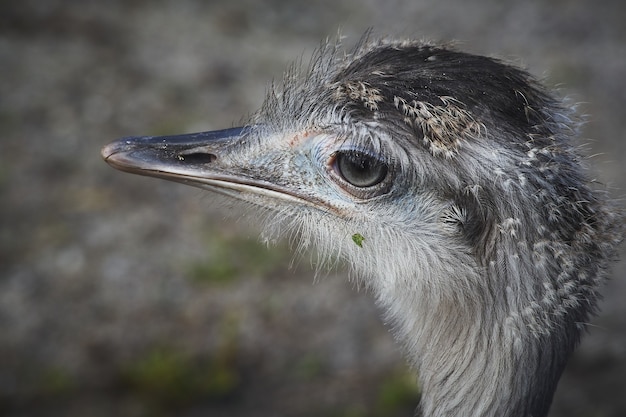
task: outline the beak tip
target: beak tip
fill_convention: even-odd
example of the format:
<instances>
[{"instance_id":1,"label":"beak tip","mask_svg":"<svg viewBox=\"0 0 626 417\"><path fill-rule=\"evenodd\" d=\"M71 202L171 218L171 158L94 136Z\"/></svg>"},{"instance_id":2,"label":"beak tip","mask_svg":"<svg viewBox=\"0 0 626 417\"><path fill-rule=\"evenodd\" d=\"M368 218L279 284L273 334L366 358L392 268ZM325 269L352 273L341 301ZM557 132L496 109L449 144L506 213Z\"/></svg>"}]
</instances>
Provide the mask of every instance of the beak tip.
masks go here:
<instances>
[{"instance_id":1,"label":"beak tip","mask_svg":"<svg viewBox=\"0 0 626 417\"><path fill-rule=\"evenodd\" d=\"M119 145L119 141L115 141L108 144L101 148L100 154L104 161L108 163L109 162L109 158L119 151L120 147Z\"/></svg>"},{"instance_id":2,"label":"beak tip","mask_svg":"<svg viewBox=\"0 0 626 417\"><path fill-rule=\"evenodd\" d=\"M120 154L129 151L133 148L133 138L122 138L109 143L101 148L100 155L106 162L110 163L111 158L115 156L116 154Z\"/></svg>"},{"instance_id":3,"label":"beak tip","mask_svg":"<svg viewBox=\"0 0 626 417\"><path fill-rule=\"evenodd\" d=\"M129 145L128 140L122 139L112 142L102 147L100 153L101 156L106 163L117 169L125 170L124 169L131 159L128 158Z\"/></svg>"},{"instance_id":4,"label":"beak tip","mask_svg":"<svg viewBox=\"0 0 626 417\"><path fill-rule=\"evenodd\" d=\"M110 147L110 143L109 145L105 145L105 146L101 148L100 154L102 158L106 161L108 158L112 153Z\"/></svg>"}]
</instances>

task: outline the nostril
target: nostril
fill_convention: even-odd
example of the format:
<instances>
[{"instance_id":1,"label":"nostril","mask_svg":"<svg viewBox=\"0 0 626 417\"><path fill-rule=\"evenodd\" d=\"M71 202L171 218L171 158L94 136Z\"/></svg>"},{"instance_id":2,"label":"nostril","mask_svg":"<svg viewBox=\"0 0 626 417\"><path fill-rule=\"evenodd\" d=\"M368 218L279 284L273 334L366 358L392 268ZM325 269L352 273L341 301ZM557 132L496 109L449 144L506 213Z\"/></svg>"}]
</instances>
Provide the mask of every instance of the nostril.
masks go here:
<instances>
[{"instance_id":1,"label":"nostril","mask_svg":"<svg viewBox=\"0 0 626 417\"><path fill-rule=\"evenodd\" d=\"M177 157L180 161L193 164L209 164L214 162L217 158L216 154L206 153L191 153L187 154L178 154Z\"/></svg>"}]
</instances>

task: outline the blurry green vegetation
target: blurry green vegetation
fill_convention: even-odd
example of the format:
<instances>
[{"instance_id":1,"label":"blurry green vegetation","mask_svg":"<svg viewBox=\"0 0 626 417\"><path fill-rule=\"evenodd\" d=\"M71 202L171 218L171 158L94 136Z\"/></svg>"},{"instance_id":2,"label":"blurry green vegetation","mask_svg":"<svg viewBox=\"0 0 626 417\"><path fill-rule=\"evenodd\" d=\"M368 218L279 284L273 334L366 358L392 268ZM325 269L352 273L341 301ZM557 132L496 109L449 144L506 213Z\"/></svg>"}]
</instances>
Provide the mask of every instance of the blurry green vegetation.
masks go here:
<instances>
[{"instance_id":1,"label":"blurry green vegetation","mask_svg":"<svg viewBox=\"0 0 626 417\"><path fill-rule=\"evenodd\" d=\"M20 403L31 404L29 403L50 404L68 401L80 394L84 384L71 369L67 369L60 365L43 363L37 360L27 363L15 363L12 371L20 377L14 381L13 390L8 389L0 389L0 415L5 416L5 409L10 409ZM7 384L2 387L7 388ZM2 368L3 372L7 370Z\"/></svg>"},{"instance_id":2,"label":"blurry green vegetation","mask_svg":"<svg viewBox=\"0 0 626 417\"><path fill-rule=\"evenodd\" d=\"M231 283L239 277L244 276L265 276L274 271L285 268L291 255L284 247L269 248L256 240L239 237L222 238L218 241L212 240L208 245L208 254L207 258L192 264L187 268L186 274L193 282L207 284L222 285Z\"/></svg>"},{"instance_id":3,"label":"blurry green vegetation","mask_svg":"<svg viewBox=\"0 0 626 417\"><path fill-rule=\"evenodd\" d=\"M153 410L164 410L181 407L192 404L197 401L209 399L217 401L226 399L235 393L241 382L237 371L232 365L217 358L198 360L170 348L156 348L134 363L129 365L123 374L123 379L131 395L138 397L144 404Z\"/></svg>"},{"instance_id":4,"label":"blurry green vegetation","mask_svg":"<svg viewBox=\"0 0 626 417\"><path fill-rule=\"evenodd\" d=\"M323 360L317 356L313 354L309 354L301 358L295 365L294 369L294 373L296 377L302 380L310 380L320 376L323 370Z\"/></svg>"},{"instance_id":5,"label":"blurry green vegetation","mask_svg":"<svg viewBox=\"0 0 626 417\"><path fill-rule=\"evenodd\" d=\"M234 396L240 387L241 379L237 363L238 355L237 320L231 317L224 320L220 344L218 348L211 357L194 357L188 353L176 348L159 346L151 349L137 359L127 364L121 373L122 382L130 395L138 398L148 409L157 414L207 400L222 401Z\"/></svg>"},{"instance_id":6,"label":"blurry green vegetation","mask_svg":"<svg viewBox=\"0 0 626 417\"><path fill-rule=\"evenodd\" d=\"M77 386L74 376L64 369L56 367L52 367L43 370L39 376L39 380L37 384L37 391L44 397L60 397L71 394L76 390Z\"/></svg>"},{"instance_id":7,"label":"blurry green vegetation","mask_svg":"<svg viewBox=\"0 0 626 417\"><path fill-rule=\"evenodd\" d=\"M332 416L343 417L385 417L399 415L409 415L415 410L420 398L420 392L416 382L415 375L406 370L399 370L391 373L382 379L377 389L377 394L373 406L361 404L353 404L337 413L333 413Z\"/></svg>"},{"instance_id":8,"label":"blurry green vegetation","mask_svg":"<svg viewBox=\"0 0 626 417\"><path fill-rule=\"evenodd\" d=\"M375 416L384 416L391 415L394 411L408 407L415 408L419 401L420 397L420 392L416 382L416 376L408 371L403 370L394 372L382 381L378 389L378 396Z\"/></svg>"},{"instance_id":9,"label":"blurry green vegetation","mask_svg":"<svg viewBox=\"0 0 626 417\"><path fill-rule=\"evenodd\" d=\"M371 402L366 403L351 404L340 410L334 410L324 414L333 417L382 417L412 415L419 402L420 394L415 375L405 370L395 370L381 379L377 387L375 396Z\"/></svg>"}]
</instances>

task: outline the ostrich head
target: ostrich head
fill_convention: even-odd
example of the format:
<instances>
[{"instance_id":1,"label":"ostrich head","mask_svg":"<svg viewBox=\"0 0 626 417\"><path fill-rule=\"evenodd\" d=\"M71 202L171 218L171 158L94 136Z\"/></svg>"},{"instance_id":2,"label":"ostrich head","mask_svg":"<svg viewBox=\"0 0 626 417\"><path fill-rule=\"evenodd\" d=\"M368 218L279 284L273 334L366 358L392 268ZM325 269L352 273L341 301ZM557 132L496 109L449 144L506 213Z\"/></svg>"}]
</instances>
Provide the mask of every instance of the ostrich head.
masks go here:
<instances>
[{"instance_id":1,"label":"ostrich head","mask_svg":"<svg viewBox=\"0 0 626 417\"><path fill-rule=\"evenodd\" d=\"M124 138L103 148L105 161L118 169L199 186L263 209L267 234L298 233L302 246L314 245L322 254L338 254L350 263L361 283L372 291L418 373L423 396L417 414L428 416L542 416L547 413L558 379L586 321L596 308L598 290L621 237L621 218L601 193L592 190L571 140L577 130L569 109L539 86L527 73L498 61L420 42L363 41L348 54L335 45L323 45L306 70L289 70L280 89L271 88L263 106L245 127L177 136Z\"/></svg>"}]
</instances>

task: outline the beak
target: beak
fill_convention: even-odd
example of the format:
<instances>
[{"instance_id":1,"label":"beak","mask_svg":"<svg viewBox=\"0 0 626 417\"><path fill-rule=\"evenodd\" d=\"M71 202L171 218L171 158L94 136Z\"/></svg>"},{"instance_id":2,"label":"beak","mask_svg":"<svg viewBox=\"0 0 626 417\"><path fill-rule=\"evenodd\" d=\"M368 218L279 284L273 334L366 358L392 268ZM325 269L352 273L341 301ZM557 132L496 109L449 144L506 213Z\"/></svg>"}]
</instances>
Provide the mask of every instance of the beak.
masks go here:
<instances>
[{"instance_id":1,"label":"beak","mask_svg":"<svg viewBox=\"0 0 626 417\"><path fill-rule=\"evenodd\" d=\"M160 178L183 183L214 191L228 196L258 204L265 207L271 207L277 201L286 201L303 205L315 206L315 202L309 196L298 193L286 186L278 184L273 178L251 177L245 168L230 165L224 161L247 139L254 127L247 126L222 130L170 136L125 137L106 145L100 153L108 164L117 169L135 174Z\"/></svg>"},{"instance_id":2,"label":"beak","mask_svg":"<svg viewBox=\"0 0 626 417\"><path fill-rule=\"evenodd\" d=\"M169 136L151 136L122 138L107 145L101 150L101 155L108 164L117 169L136 174L195 184L207 176L216 177L219 170L219 161L226 148L241 142L250 130L249 126L222 130Z\"/></svg>"}]
</instances>

